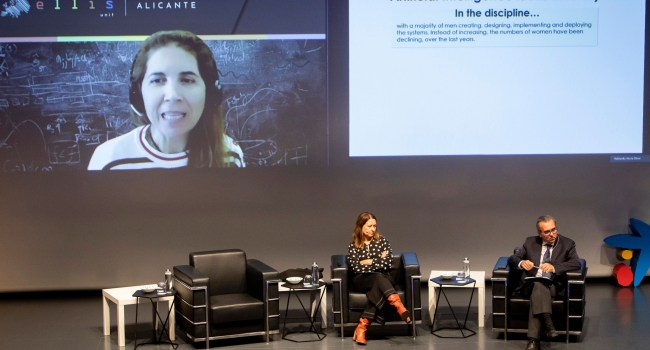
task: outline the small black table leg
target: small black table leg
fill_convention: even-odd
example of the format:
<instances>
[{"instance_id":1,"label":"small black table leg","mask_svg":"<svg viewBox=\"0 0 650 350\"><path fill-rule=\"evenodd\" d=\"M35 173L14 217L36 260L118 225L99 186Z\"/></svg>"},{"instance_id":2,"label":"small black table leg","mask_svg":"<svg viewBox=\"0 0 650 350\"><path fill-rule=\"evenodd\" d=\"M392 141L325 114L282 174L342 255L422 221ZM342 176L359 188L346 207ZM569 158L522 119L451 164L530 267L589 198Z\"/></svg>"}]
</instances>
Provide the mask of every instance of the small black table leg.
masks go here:
<instances>
[{"instance_id":1,"label":"small black table leg","mask_svg":"<svg viewBox=\"0 0 650 350\"><path fill-rule=\"evenodd\" d=\"M466 327L466 324L471 306L472 301L476 282L474 282L474 286L472 290L464 322L465 323L461 326L455 313L446 295L442 286L438 287L440 292L437 298L436 304L436 308L434 312L434 317L432 323L431 329L431 333L440 338L466 338L476 334L476 332ZM440 295L443 295L449 307L456 322L457 327L440 327L434 330L435 324L435 319L437 315L437 310L439 306ZM462 333L460 337L456 336L444 336L436 334L436 332L445 329L453 329L458 330ZM465 335L465 331L472 333Z\"/></svg>"},{"instance_id":2,"label":"small black table leg","mask_svg":"<svg viewBox=\"0 0 650 350\"><path fill-rule=\"evenodd\" d=\"M475 286L476 282L474 282L473 287L470 289L472 290L471 292L470 299L466 314L465 319L463 326L464 329L466 326L467 321L469 313L469 312L473 298L474 290L475 290Z\"/></svg>"},{"instance_id":3,"label":"small black table leg","mask_svg":"<svg viewBox=\"0 0 650 350\"><path fill-rule=\"evenodd\" d=\"M313 321L312 320L312 325L314 325L316 317L317 317L318 313L318 312L320 309L323 296L327 293L324 290L322 294L319 288L318 292L320 296L319 301L316 308L315 307L314 313L312 317ZM314 326L314 333L315 331L318 335L318 332Z\"/></svg>"},{"instance_id":4,"label":"small black table leg","mask_svg":"<svg viewBox=\"0 0 650 350\"><path fill-rule=\"evenodd\" d=\"M297 290L290 288L289 295L285 312L285 319L283 327L283 334L282 339L288 340L294 342L307 342L320 341L328 335L324 334L326 333L318 332L315 325L316 314L317 316L323 297L326 293L321 294L319 289L315 289L320 295L319 301L315 310L314 311L314 317L310 313L305 307L297 293L301 289ZM286 331L286 322L288 314L289 304L292 291L295 295L299 302L303 310L307 316L310 323L310 327L308 331ZM301 341L288 338L287 335L296 333L312 333L317 335L317 339L311 340L307 340Z\"/></svg>"},{"instance_id":5,"label":"small black table leg","mask_svg":"<svg viewBox=\"0 0 650 350\"><path fill-rule=\"evenodd\" d=\"M163 344L167 344L171 345L174 350L178 348L179 344L175 343L171 341L161 341L166 332L169 339L170 338L169 333L166 329L170 315L168 314L166 319L163 321L159 313L156 305L157 301L154 302L153 298L148 298L151 302L154 311L153 320L153 336L155 341L145 342L138 344L137 343L138 311L139 297L136 297L136 320L135 331L134 350L143 345L147 345L154 344L158 345ZM159 336L156 330L155 325L158 320L163 327ZM175 301L176 300L172 299L169 309L170 314Z\"/></svg>"}]
</instances>

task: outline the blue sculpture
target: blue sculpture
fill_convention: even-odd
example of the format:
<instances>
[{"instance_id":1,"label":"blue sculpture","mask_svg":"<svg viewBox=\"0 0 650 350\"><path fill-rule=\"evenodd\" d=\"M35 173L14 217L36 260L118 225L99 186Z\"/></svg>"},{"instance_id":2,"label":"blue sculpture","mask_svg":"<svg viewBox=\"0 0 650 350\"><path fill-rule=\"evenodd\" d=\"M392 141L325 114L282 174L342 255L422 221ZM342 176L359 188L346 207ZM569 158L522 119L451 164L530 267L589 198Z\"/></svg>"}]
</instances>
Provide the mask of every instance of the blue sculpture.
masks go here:
<instances>
[{"instance_id":1,"label":"blue sculpture","mask_svg":"<svg viewBox=\"0 0 650 350\"><path fill-rule=\"evenodd\" d=\"M642 221L630 217L630 222L629 227L632 234L618 234L610 236L604 239L605 243L613 247L633 250L633 256L630 262L630 266L634 276L634 287L638 286L641 282L646 273L650 267L650 226Z\"/></svg>"}]
</instances>

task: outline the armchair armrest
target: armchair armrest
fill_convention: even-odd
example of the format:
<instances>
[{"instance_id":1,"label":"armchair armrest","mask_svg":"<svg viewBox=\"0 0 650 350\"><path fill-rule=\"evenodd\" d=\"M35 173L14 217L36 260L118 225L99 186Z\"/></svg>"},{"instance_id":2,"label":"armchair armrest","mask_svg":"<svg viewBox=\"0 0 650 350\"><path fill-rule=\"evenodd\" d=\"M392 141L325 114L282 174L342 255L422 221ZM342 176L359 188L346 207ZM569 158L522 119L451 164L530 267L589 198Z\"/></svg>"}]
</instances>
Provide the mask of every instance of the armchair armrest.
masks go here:
<instances>
[{"instance_id":1,"label":"armchair armrest","mask_svg":"<svg viewBox=\"0 0 650 350\"><path fill-rule=\"evenodd\" d=\"M402 258L402 265L404 269L404 287L406 307L410 310L413 316L414 320L421 320L421 299L420 295L421 281L420 265L417 256L414 252L405 252L401 254Z\"/></svg>"},{"instance_id":2,"label":"armchair armrest","mask_svg":"<svg viewBox=\"0 0 650 350\"><path fill-rule=\"evenodd\" d=\"M583 283L586 278L586 276L587 268L585 259L579 259L581 266L579 269L575 270L568 271L566 272L567 278L568 283L573 283L578 282Z\"/></svg>"},{"instance_id":3,"label":"armchair armrest","mask_svg":"<svg viewBox=\"0 0 650 350\"><path fill-rule=\"evenodd\" d=\"M264 301L265 329L266 331L279 329L279 282L277 270L256 259L247 259L246 279L247 278L248 293L259 300ZM268 334L267 339L268 342Z\"/></svg>"},{"instance_id":4,"label":"armchair armrest","mask_svg":"<svg viewBox=\"0 0 650 350\"><path fill-rule=\"evenodd\" d=\"M507 330L508 318L507 314L509 293L509 289L513 289L508 284L519 275L515 273L511 275L508 263L509 257L499 257L496 262L492 272L491 283L492 281L492 302L493 310L492 315L493 325L493 329L505 329L507 337Z\"/></svg>"},{"instance_id":5,"label":"armchair armrest","mask_svg":"<svg viewBox=\"0 0 650 350\"><path fill-rule=\"evenodd\" d=\"M179 280L191 287L208 286L209 282L209 278L205 275L192 266L188 265L181 265L173 267L173 275Z\"/></svg>"},{"instance_id":6,"label":"armchair armrest","mask_svg":"<svg viewBox=\"0 0 650 350\"><path fill-rule=\"evenodd\" d=\"M503 278L507 279L510 273L510 269L508 263L508 257L500 257L497 261L494 267L492 274L492 281L500 279L498 278Z\"/></svg>"},{"instance_id":7,"label":"armchair armrest","mask_svg":"<svg viewBox=\"0 0 650 350\"><path fill-rule=\"evenodd\" d=\"M406 302L409 303L410 296L413 291L412 287L413 287L419 290L419 285L421 278L420 267L419 262L417 256L414 252L405 252L401 254L402 258L402 265L404 270L403 272L404 280L403 282L405 287L406 297L407 298ZM419 293L415 295L418 302L420 298L416 297L420 294ZM413 284L415 280L415 285Z\"/></svg>"},{"instance_id":8,"label":"armchair armrest","mask_svg":"<svg viewBox=\"0 0 650 350\"><path fill-rule=\"evenodd\" d=\"M406 279L409 280L411 276L420 275L420 267L419 262L417 256L414 252L406 252L402 254L403 266L404 266Z\"/></svg>"},{"instance_id":9,"label":"armchair armrest","mask_svg":"<svg viewBox=\"0 0 650 350\"><path fill-rule=\"evenodd\" d=\"M567 300L584 301L585 293L585 285L587 272L588 268L587 268L585 259L580 259L581 267L576 270L567 271L566 275L567 279L567 291L566 296ZM573 312L575 315L576 311Z\"/></svg>"},{"instance_id":10,"label":"armchair armrest","mask_svg":"<svg viewBox=\"0 0 650 350\"><path fill-rule=\"evenodd\" d=\"M269 293L268 298L278 298L278 288L277 286L279 281L277 277L278 273L275 269L256 259L247 259L247 266L246 275L249 294L260 300L264 300L266 284L269 283ZM272 287L273 283L275 287Z\"/></svg>"},{"instance_id":11,"label":"armchair armrest","mask_svg":"<svg viewBox=\"0 0 650 350\"><path fill-rule=\"evenodd\" d=\"M334 323L340 323L342 324L347 322L348 314L347 310L348 308L348 269L346 255L331 255L331 279L333 286L333 301Z\"/></svg>"},{"instance_id":12,"label":"armchair armrest","mask_svg":"<svg viewBox=\"0 0 650 350\"><path fill-rule=\"evenodd\" d=\"M331 260L331 266L332 278L340 278L347 277L348 270L347 261L346 255L332 255Z\"/></svg>"},{"instance_id":13,"label":"armchair armrest","mask_svg":"<svg viewBox=\"0 0 650 350\"><path fill-rule=\"evenodd\" d=\"M182 265L178 266L174 266L173 271L174 278L181 283L174 283L174 289L176 289L179 297L183 300L190 306L194 307L207 305L207 302L209 294L209 278L194 267L189 265Z\"/></svg>"},{"instance_id":14,"label":"armchair armrest","mask_svg":"<svg viewBox=\"0 0 650 350\"><path fill-rule=\"evenodd\" d=\"M209 322L208 306L209 294L209 278L194 267L189 265L181 265L173 267L174 282L173 287L177 292L175 299L175 303L176 313L181 316L179 320L179 326L194 337L200 337L199 334L205 335L207 325Z\"/></svg>"}]
</instances>

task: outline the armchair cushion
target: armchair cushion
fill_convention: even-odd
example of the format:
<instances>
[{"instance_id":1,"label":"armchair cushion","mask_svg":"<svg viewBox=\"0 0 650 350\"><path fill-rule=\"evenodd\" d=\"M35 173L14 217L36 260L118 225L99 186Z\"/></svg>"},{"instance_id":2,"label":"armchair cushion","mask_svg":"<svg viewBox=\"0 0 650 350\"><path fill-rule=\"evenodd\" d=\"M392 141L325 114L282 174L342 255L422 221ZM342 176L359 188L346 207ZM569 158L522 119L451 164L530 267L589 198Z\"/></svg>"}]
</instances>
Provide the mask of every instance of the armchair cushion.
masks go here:
<instances>
[{"instance_id":1,"label":"armchair cushion","mask_svg":"<svg viewBox=\"0 0 650 350\"><path fill-rule=\"evenodd\" d=\"M247 294L223 294L210 297L211 322L216 325L217 324L245 321L249 321L263 319L264 315L264 303L261 301Z\"/></svg>"}]
</instances>

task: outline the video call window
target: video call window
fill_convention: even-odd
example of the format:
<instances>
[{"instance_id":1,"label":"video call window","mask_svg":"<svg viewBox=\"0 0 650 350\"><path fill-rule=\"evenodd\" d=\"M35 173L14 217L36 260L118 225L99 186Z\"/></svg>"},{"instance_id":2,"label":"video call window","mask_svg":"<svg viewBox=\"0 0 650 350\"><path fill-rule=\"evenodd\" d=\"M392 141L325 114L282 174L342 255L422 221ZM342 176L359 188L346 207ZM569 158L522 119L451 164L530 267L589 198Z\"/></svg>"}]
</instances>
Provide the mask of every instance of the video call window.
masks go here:
<instances>
[{"instance_id":1,"label":"video call window","mask_svg":"<svg viewBox=\"0 0 650 350\"><path fill-rule=\"evenodd\" d=\"M168 168L185 167L247 167L327 164L327 70L326 5L325 1L172 1L17 1L5 1L0 21L3 31L0 38L0 168L2 172L37 171ZM140 61L133 64L139 51ZM149 47L143 48L149 37Z\"/></svg>"}]
</instances>

